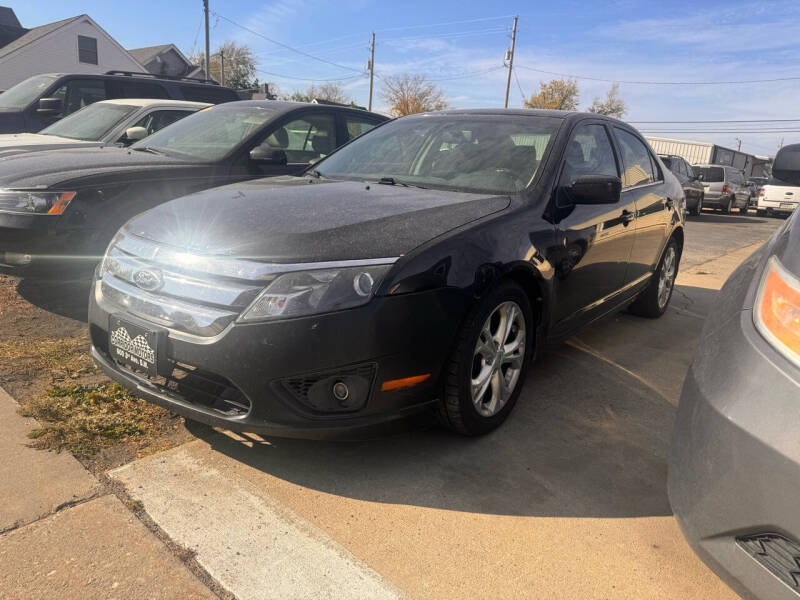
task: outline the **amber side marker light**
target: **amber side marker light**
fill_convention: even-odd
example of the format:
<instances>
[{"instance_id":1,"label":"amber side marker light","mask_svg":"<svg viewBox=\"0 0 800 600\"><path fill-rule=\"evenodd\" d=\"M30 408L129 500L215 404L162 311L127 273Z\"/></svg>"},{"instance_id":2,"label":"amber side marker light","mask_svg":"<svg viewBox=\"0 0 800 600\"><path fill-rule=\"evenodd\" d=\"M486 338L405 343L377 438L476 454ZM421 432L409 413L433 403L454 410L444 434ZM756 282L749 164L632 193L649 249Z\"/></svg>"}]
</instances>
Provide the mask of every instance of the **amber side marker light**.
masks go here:
<instances>
[{"instance_id":1,"label":"amber side marker light","mask_svg":"<svg viewBox=\"0 0 800 600\"><path fill-rule=\"evenodd\" d=\"M411 387L425 381L430 378L430 373L415 376L392 380L384 381L381 386L381 391L391 391Z\"/></svg>"},{"instance_id":2,"label":"amber side marker light","mask_svg":"<svg viewBox=\"0 0 800 600\"><path fill-rule=\"evenodd\" d=\"M58 195L56 200L46 214L55 215L59 215L63 214L69 204L76 194L75 192L64 192Z\"/></svg>"},{"instance_id":3,"label":"amber side marker light","mask_svg":"<svg viewBox=\"0 0 800 600\"><path fill-rule=\"evenodd\" d=\"M796 364L800 365L800 280L786 269L776 257L771 257L757 295L754 316L755 324L763 336L779 351Z\"/></svg>"}]
</instances>

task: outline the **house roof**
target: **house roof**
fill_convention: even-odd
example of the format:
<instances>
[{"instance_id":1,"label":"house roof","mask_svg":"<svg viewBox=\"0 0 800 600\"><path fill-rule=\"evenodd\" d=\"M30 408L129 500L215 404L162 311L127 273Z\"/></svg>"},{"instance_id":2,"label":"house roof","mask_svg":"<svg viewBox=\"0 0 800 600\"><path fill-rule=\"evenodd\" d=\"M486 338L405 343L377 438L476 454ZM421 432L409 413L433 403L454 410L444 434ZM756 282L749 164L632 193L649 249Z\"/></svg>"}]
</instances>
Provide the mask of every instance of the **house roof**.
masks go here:
<instances>
[{"instance_id":1,"label":"house roof","mask_svg":"<svg viewBox=\"0 0 800 600\"><path fill-rule=\"evenodd\" d=\"M0 6L0 25L4 26L19 29L23 29L13 10L8 7Z\"/></svg>"},{"instance_id":2,"label":"house roof","mask_svg":"<svg viewBox=\"0 0 800 600\"><path fill-rule=\"evenodd\" d=\"M86 15L79 15L74 17L51 23L30 29L24 34L15 40L0 48L0 58L6 56L27 45L76 20L88 16Z\"/></svg>"},{"instance_id":3,"label":"house roof","mask_svg":"<svg viewBox=\"0 0 800 600\"><path fill-rule=\"evenodd\" d=\"M172 44L163 44L154 46L130 49L126 50L141 64L145 65L158 55L172 47Z\"/></svg>"}]
</instances>

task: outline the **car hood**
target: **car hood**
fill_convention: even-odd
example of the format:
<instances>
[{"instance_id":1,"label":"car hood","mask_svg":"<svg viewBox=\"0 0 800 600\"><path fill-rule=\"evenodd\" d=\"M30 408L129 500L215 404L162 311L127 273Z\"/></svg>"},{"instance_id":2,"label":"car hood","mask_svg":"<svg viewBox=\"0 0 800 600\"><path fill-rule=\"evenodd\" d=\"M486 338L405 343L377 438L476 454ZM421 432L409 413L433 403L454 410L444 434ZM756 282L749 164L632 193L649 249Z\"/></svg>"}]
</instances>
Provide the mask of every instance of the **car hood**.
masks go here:
<instances>
[{"instance_id":1,"label":"car hood","mask_svg":"<svg viewBox=\"0 0 800 600\"><path fill-rule=\"evenodd\" d=\"M29 133L20 133L16 134L6 134L0 135L0 158L23 152L68 148L93 147L102 145L102 142L74 139L58 136Z\"/></svg>"},{"instance_id":2,"label":"car hood","mask_svg":"<svg viewBox=\"0 0 800 600\"><path fill-rule=\"evenodd\" d=\"M0 188L54 187L84 176L124 170L138 171L160 166L193 164L190 161L128 149L108 146L99 148L85 148L39 151L15 155L0 159Z\"/></svg>"},{"instance_id":3,"label":"car hood","mask_svg":"<svg viewBox=\"0 0 800 600\"><path fill-rule=\"evenodd\" d=\"M508 207L511 199L505 196L444 191L349 181L314 180L282 177L269 180L259 180L208 190L171 201L133 218L126 226L126 230L136 235L203 254L228 255L272 262L310 262L397 257L442 234Z\"/></svg>"}]
</instances>

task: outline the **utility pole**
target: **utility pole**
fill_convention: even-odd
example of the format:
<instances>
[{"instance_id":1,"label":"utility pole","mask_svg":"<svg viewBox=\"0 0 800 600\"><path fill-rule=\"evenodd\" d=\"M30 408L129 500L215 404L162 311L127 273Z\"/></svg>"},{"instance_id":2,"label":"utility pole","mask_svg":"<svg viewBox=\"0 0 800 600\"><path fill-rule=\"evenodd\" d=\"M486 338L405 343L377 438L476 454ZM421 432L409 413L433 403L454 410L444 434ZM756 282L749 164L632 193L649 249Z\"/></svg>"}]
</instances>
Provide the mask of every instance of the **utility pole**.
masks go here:
<instances>
[{"instance_id":1,"label":"utility pole","mask_svg":"<svg viewBox=\"0 0 800 600\"><path fill-rule=\"evenodd\" d=\"M737 149L737 151L740 151L741 149L742 140L739 138L735 138L738 144Z\"/></svg>"},{"instance_id":2,"label":"utility pole","mask_svg":"<svg viewBox=\"0 0 800 600\"><path fill-rule=\"evenodd\" d=\"M508 108L508 104L511 81L515 48L515 43L518 17L515 15L513 23L510 52L508 54L508 74L505 95L504 108Z\"/></svg>"},{"instance_id":3,"label":"utility pole","mask_svg":"<svg viewBox=\"0 0 800 600\"><path fill-rule=\"evenodd\" d=\"M220 81L220 85L224 86L225 84L224 63L224 52L221 48L220 51L221 73Z\"/></svg>"},{"instance_id":4,"label":"utility pole","mask_svg":"<svg viewBox=\"0 0 800 600\"><path fill-rule=\"evenodd\" d=\"M369 95L368 110L372 111L373 93L374 69L375 34L376 33L372 32L371 39L370 54L370 58L368 64L368 68L370 73L369 90Z\"/></svg>"},{"instance_id":5,"label":"utility pole","mask_svg":"<svg viewBox=\"0 0 800 600\"><path fill-rule=\"evenodd\" d=\"M205 23L205 69L206 79L211 79L210 70L210 52L209 29L209 0L203 0Z\"/></svg>"}]
</instances>

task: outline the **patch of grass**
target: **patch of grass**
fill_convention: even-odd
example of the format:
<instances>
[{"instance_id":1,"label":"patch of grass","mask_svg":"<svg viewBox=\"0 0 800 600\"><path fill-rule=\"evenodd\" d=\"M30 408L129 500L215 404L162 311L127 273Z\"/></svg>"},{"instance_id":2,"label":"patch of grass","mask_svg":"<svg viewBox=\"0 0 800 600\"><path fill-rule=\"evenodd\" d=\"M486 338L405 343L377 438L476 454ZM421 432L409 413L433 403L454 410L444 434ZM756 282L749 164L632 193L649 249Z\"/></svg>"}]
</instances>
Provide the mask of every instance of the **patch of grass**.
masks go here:
<instances>
[{"instance_id":1,"label":"patch of grass","mask_svg":"<svg viewBox=\"0 0 800 600\"><path fill-rule=\"evenodd\" d=\"M88 352L88 339L84 337L72 338L29 340L8 340L0 343L0 361L11 374L32 375L42 371L50 372L54 379L75 378L81 375L94 372L95 368Z\"/></svg>"},{"instance_id":2,"label":"patch of grass","mask_svg":"<svg viewBox=\"0 0 800 600\"><path fill-rule=\"evenodd\" d=\"M36 418L40 426L29 433L33 447L58 451L66 449L79 458L90 458L104 448L129 441L142 442L161 433L164 421L168 415L167 411L135 396L114 382L97 385L79 385L57 386L50 389L45 397L35 398L23 404L20 411L24 416Z\"/></svg>"}]
</instances>

